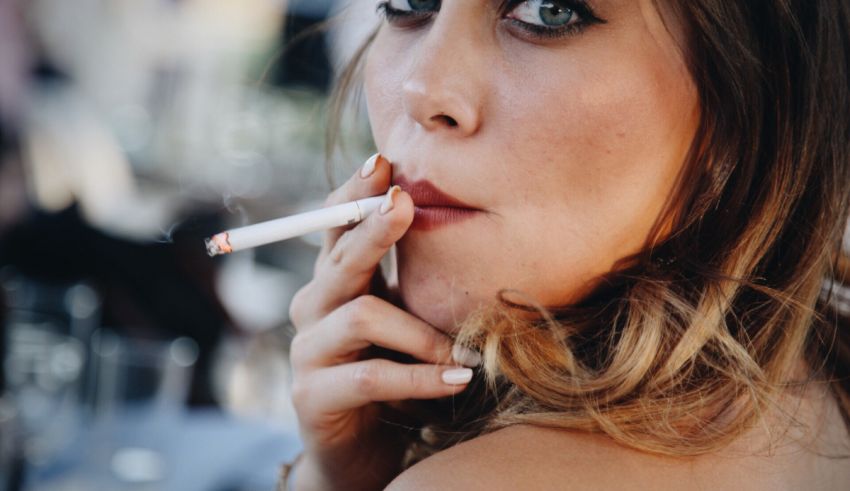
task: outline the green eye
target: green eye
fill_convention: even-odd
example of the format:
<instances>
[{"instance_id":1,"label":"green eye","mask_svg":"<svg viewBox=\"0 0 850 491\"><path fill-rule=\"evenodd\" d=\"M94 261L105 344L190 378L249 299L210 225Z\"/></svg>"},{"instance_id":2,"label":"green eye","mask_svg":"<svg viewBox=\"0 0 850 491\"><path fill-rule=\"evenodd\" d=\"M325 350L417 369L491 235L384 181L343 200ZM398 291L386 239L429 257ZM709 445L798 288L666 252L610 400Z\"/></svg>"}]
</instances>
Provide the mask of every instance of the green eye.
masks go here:
<instances>
[{"instance_id":1,"label":"green eye","mask_svg":"<svg viewBox=\"0 0 850 491\"><path fill-rule=\"evenodd\" d=\"M522 32L523 37L543 40L554 39L578 34L585 28L594 24L602 24L607 21L596 16L585 0L501 0L500 14L514 32ZM415 29L426 25L440 12L441 0L383 0L377 6L377 12L385 18L388 24L401 29Z\"/></svg>"},{"instance_id":2,"label":"green eye","mask_svg":"<svg viewBox=\"0 0 850 491\"><path fill-rule=\"evenodd\" d=\"M555 0L527 0L516 6L511 13L509 17L513 18L530 25L545 27L563 27L579 19L574 10L563 5L566 2Z\"/></svg>"},{"instance_id":3,"label":"green eye","mask_svg":"<svg viewBox=\"0 0 850 491\"><path fill-rule=\"evenodd\" d=\"M550 2L545 2L539 8L539 18L548 26L560 26L568 23L573 16L573 11L568 8L558 6Z\"/></svg>"}]
</instances>

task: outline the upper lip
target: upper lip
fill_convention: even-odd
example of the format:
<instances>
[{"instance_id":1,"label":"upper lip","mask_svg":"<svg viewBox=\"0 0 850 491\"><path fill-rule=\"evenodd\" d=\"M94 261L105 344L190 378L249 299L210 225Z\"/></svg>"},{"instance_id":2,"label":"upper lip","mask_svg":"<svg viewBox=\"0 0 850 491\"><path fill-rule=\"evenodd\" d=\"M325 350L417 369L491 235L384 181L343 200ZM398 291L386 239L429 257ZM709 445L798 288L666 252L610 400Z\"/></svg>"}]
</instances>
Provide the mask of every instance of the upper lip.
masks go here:
<instances>
[{"instance_id":1,"label":"upper lip","mask_svg":"<svg viewBox=\"0 0 850 491\"><path fill-rule=\"evenodd\" d=\"M394 184L400 186L402 190L410 194L415 206L420 207L449 207L473 209L478 209L444 192L428 180L424 180L410 181L403 176L398 176L394 178Z\"/></svg>"}]
</instances>

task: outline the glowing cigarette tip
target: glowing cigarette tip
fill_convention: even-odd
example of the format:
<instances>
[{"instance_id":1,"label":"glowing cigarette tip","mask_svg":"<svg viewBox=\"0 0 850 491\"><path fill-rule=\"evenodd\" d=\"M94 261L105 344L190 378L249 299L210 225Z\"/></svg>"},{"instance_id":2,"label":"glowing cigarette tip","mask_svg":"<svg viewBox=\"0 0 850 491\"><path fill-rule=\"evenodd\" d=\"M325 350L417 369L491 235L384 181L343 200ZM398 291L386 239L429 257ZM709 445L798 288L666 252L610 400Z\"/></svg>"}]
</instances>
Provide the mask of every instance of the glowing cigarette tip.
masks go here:
<instances>
[{"instance_id":1,"label":"glowing cigarette tip","mask_svg":"<svg viewBox=\"0 0 850 491\"><path fill-rule=\"evenodd\" d=\"M210 257L214 257L219 255L232 253L232 248L229 242L229 236L227 232L222 232L210 238L206 239L205 244L206 244L207 252Z\"/></svg>"}]
</instances>

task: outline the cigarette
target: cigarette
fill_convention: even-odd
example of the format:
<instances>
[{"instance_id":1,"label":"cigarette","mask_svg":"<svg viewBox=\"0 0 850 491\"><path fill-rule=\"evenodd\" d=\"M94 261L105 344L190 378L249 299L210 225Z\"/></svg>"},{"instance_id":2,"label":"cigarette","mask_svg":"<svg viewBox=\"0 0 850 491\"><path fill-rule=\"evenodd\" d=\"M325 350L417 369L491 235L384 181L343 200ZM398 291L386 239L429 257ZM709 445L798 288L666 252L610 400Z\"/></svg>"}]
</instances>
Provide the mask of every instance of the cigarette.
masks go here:
<instances>
[{"instance_id":1,"label":"cigarette","mask_svg":"<svg viewBox=\"0 0 850 491\"><path fill-rule=\"evenodd\" d=\"M357 223L363 220L378 208L385 198L381 195L294 215L276 219L244 227L229 230L215 235L205 241L207 252L212 257L257 247L318 231Z\"/></svg>"}]
</instances>

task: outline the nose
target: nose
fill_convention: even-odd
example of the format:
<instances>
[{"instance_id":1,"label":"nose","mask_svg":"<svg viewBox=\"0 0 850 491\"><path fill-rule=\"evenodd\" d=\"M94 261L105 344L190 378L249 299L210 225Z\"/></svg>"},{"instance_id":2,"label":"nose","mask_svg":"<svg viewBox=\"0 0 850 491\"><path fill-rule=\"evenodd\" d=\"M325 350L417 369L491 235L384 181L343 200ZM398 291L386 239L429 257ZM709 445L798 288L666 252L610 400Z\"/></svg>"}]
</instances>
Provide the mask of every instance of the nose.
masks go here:
<instances>
[{"instance_id":1,"label":"nose","mask_svg":"<svg viewBox=\"0 0 850 491\"><path fill-rule=\"evenodd\" d=\"M429 132L443 131L460 136L468 136L477 132L482 124L482 112L486 91L485 82L486 67L482 65L484 48L475 40L475 34L459 25L453 27L451 20L441 23L440 14L420 41L408 75L403 82L402 88L404 109L411 118Z\"/></svg>"}]
</instances>

